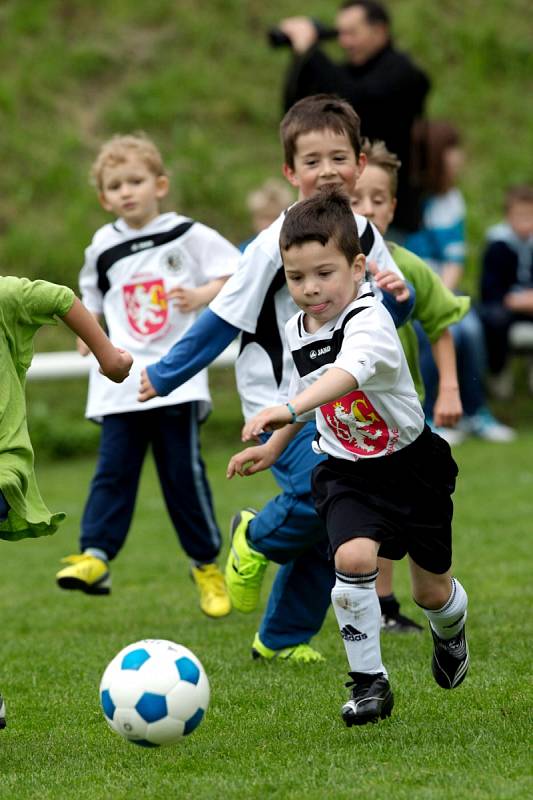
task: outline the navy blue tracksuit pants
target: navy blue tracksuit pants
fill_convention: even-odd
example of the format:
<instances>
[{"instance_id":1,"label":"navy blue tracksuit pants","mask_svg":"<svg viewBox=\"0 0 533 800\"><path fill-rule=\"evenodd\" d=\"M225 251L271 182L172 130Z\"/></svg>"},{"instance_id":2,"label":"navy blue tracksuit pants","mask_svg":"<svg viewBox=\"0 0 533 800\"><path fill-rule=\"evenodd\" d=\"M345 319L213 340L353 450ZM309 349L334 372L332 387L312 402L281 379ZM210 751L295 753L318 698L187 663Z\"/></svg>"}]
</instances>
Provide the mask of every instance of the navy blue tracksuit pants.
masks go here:
<instances>
[{"instance_id":1,"label":"navy blue tracksuit pants","mask_svg":"<svg viewBox=\"0 0 533 800\"><path fill-rule=\"evenodd\" d=\"M90 489L81 524L81 551L93 547L105 551L111 560L115 557L123 545L129 529L134 510L141 470L149 445L151 445L162 490L168 511L183 549L191 559L199 563L208 563L215 560L221 548L221 535L215 518L210 488L207 479L205 467L200 455L199 440L198 403L192 402L135 412L106 415L103 420L98 464Z\"/></svg>"}]
</instances>

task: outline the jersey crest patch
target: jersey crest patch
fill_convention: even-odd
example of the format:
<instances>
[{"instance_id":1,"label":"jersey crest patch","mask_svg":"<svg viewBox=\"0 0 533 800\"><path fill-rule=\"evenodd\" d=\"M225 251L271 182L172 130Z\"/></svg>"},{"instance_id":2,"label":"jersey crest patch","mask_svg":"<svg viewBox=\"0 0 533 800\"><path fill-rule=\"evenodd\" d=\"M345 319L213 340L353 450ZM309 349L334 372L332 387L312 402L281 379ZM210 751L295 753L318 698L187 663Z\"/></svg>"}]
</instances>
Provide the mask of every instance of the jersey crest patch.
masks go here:
<instances>
[{"instance_id":1,"label":"jersey crest patch","mask_svg":"<svg viewBox=\"0 0 533 800\"><path fill-rule=\"evenodd\" d=\"M176 249L166 251L161 258L162 265L171 273L176 274L182 270L183 266L183 257L179 248L174 248Z\"/></svg>"},{"instance_id":2,"label":"jersey crest patch","mask_svg":"<svg viewBox=\"0 0 533 800\"><path fill-rule=\"evenodd\" d=\"M168 305L163 279L156 279L132 284L127 284L122 287L125 306L128 322L133 334L143 338L157 334L161 334L166 327L168 319Z\"/></svg>"},{"instance_id":3,"label":"jersey crest patch","mask_svg":"<svg viewBox=\"0 0 533 800\"><path fill-rule=\"evenodd\" d=\"M324 405L320 409L325 421L328 426L345 449L360 456L377 455L386 448L389 440L389 430L384 420L376 411L366 396L362 391L355 391L335 401Z\"/></svg>"}]
</instances>

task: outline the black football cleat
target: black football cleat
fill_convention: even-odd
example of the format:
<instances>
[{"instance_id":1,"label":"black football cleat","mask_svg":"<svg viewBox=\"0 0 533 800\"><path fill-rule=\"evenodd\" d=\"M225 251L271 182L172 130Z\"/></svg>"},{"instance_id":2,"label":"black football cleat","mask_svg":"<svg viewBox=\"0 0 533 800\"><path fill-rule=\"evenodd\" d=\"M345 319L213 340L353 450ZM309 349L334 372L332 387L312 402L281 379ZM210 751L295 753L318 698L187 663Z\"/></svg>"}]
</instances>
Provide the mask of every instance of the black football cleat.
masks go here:
<instances>
[{"instance_id":1,"label":"black football cleat","mask_svg":"<svg viewBox=\"0 0 533 800\"><path fill-rule=\"evenodd\" d=\"M431 628L434 644L434 648L432 660L432 673L438 685L445 689L453 689L460 685L466 676L469 665L469 654L465 631L464 625L458 635L448 640L441 639Z\"/></svg>"},{"instance_id":2,"label":"black football cleat","mask_svg":"<svg viewBox=\"0 0 533 800\"><path fill-rule=\"evenodd\" d=\"M354 672L350 672L351 681L347 682L346 686L351 689L351 697L343 706L341 712L342 717L347 726L375 723L379 720L390 716L394 703L394 698L388 680L383 673L369 674Z\"/></svg>"},{"instance_id":3,"label":"black football cleat","mask_svg":"<svg viewBox=\"0 0 533 800\"><path fill-rule=\"evenodd\" d=\"M398 612L390 615L389 614L383 613L381 617L381 631L398 634L419 633L423 631L423 627L411 619Z\"/></svg>"}]
</instances>

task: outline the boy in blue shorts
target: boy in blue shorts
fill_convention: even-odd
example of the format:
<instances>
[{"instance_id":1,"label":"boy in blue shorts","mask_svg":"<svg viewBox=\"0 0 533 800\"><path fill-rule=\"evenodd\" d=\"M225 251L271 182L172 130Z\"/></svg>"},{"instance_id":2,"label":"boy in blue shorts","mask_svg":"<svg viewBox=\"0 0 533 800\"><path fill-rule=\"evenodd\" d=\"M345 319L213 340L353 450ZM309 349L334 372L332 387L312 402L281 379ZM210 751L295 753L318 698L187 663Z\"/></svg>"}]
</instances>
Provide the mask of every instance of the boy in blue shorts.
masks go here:
<instances>
[{"instance_id":1,"label":"boy in blue shorts","mask_svg":"<svg viewBox=\"0 0 533 800\"><path fill-rule=\"evenodd\" d=\"M81 338L98 360L102 374L112 381L121 382L128 376L132 362L131 354L113 346L102 329L69 288L44 281L9 276L0 278L0 363L2 371L2 380L0 384L0 540L12 541L54 534L64 517L64 513L51 513L40 495L34 469L34 455L26 421L25 380L33 355L33 339L40 327L46 324L55 325L58 317ZM0 730L6 726L5 702L0 694Z\"/></svg>"},{"instance_id":2,"label":"boy in blue shorts","mask_svg":"<svg viewBox=\"0 0 533 800\"><path fill-rule=\"evenodd\" d=\"M157 397L143 408L136 400L140 368L163 355L193 324L199 308L211 301L235 267L240 252L214 230L174 212L160 213L160 204L169 191L169 183L159 151L148 138L139 136L115 136L103 145L91 170L101 205L117 219L98 230L86 252L80 282L83 303L99 320L103 315L112 340L130 349L137 364L130 378L118 388L104 383L96 372L91 372L87 410L87 417L103 422L99 460L82 519L80 546L81 554L65 558L67 565L57 573L57 583L62 589L83 591L88 594L108 594L111 587L109 562L117 556L125 541L131 523L141 469L148 447L151 446L167 508L181 545L191 561L191 575L200 594L200 609L210 617L226 616L231 609L222 574L215 563L222 543L199 445L199 426L210 410L210 397L205 369L166 397Z\"/></svg>"},{"instance_id":3,"label":"boy in blue shorts","mask_svg":"<svg viewBox=\"0 0 533 800\"><path fill-rule=\"evenodd\" d=\"M314 422L307 423L271 470L282 491L259 511L244 509L232 519L232 547L226 567L226 581L235 609L251 613L259 602L261 585L269 559L280 564L261 625L253 643L252 653L256 658L319 661L322 655L308 645L311 638L319 631L328 608L334 575L327 556L327 539L324 526L316 514L311 497L310 472L321 457L312 453L310 444L316 432ZM279 232L284 218L284 213L252 241L241 258L237 270L188 334L160 361L147 367L143 374L139 399L143 402L157 395L165 395L209 363L242 331L240 352L236 364L237 386L246 420L287 391L293 363L283 335L286 321L298 310L287 289L279 247ZM342 185L350 193L366 161L361 154L360 122L350 104L332 95L317 95L300 100L285 116L281 124L285 176L298 193L299 200L312 196L323 185ZM355 216L364 252L383 272L383 287L396 291L406 300L404 282L377 229L361 215ZM389 294L382 296L399 322L407 318L415 298L399 303Z\"/></svg>"},{"instance_id":4,"label":"boy in blue shorts","mask_svg":"<svg viewBox=\"0 0 533 800\"><path fill-rule=\"evenodd\" d=\"M380 651L380 607L375 588L378 554L397 560L409 555L413 595L428 619L434 642L432 672L439 687L456 688L465 678L469 662L465 631L468 595L451 573L451 540L452 500L457 472L448 444L428 428L394 324L365 279L365 268L349 198L336 188L326 190L288 210L279 237L289 292L301 310L287 322L285 333L294 363L287 403L264 409L244 425L243 442L275 430L267 442L245 450L231 458L226 476L253 474L272 465L312 413L316 420L317 436L313 444L314 451L327 457L313 470L312 493L317 512L325 524L335 561L336 583L330 594L349 662L351 696L341 709L346 725L362 725L391 715L394 700Z\"/></svg>"}]
</instances>

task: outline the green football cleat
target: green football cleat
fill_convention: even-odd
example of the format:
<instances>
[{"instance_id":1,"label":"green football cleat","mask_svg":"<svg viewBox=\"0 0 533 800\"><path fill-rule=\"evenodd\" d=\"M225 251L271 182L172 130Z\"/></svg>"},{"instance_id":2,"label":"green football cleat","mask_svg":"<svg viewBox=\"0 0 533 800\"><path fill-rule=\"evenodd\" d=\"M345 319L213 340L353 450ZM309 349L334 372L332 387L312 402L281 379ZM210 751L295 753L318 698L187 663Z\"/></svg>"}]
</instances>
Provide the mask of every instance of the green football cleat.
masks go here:
<instances>
[{"instance_id":1,"label":"green football cleat","mask_svg":"<svg viewBox=\"0 0 533 800\"><path fill-rule=\"evenodd\" d=\"M324 662L324 657L316 650L306 643L302 643L278 650L274 650L269 648L261 642L258 634L256 633L252 647L252 655L253 659L261 659L269 661L288 661L292 663L308 664Z\"/></svg>"},{"instance_id":2,"label":"green football cleat","mask_svg":"<svg viewBox=\"0 0 533 800\"><path fill-rule=\"evenodd\" d=\"M268 561L266 557L249 546L246 535L247 528L250 522L258 512L251 508L247 508L234 515L230 524L231 544L225 570L225 577L227 590L234 608L244 613L250 613L255 610L259 602L261 587Z\"/></svg>"},{"instance_id":3,"label":"green football cleat","mask_svg":"<svg viewBox=\"0 0 533 800\"><path fill-rule=\"evenodd\" d=\"M106 560L87 554L69 556L62 559L62 563L69 564L56 574L56 580L61 589L82 591L88 594L102 595L111 593L111 577Z\"/></svg>"}]
</instances>

